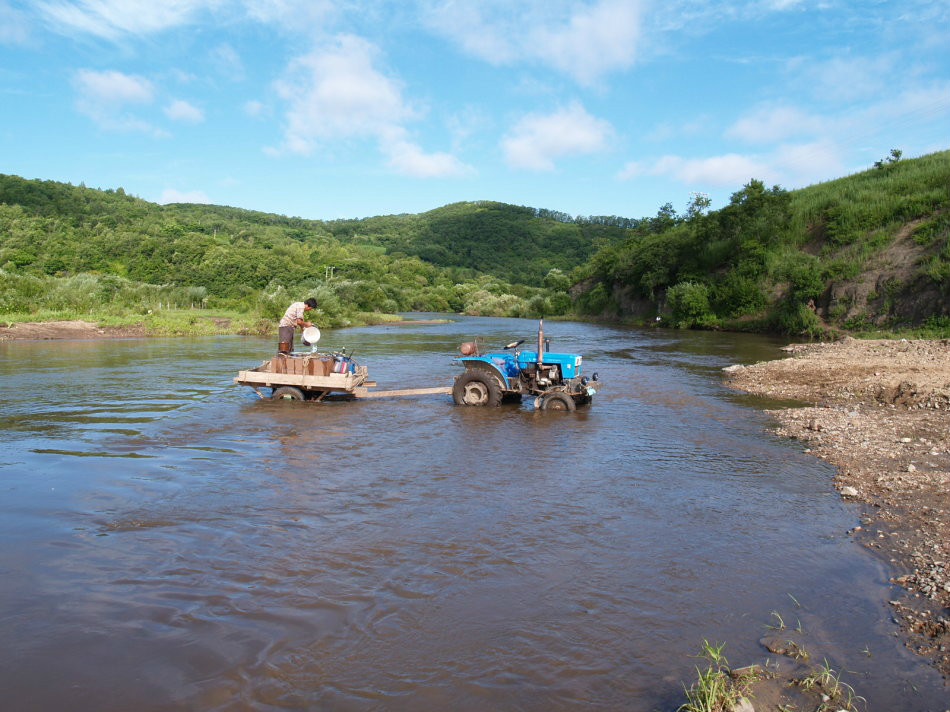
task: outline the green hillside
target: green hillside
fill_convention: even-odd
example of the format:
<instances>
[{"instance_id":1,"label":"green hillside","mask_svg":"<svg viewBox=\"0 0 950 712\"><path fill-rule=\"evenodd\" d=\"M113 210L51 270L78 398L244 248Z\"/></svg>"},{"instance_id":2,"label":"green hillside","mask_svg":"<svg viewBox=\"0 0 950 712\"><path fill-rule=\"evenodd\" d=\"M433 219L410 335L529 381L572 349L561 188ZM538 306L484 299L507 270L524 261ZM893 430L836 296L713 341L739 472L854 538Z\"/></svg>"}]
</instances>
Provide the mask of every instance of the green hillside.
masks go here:
<instances>
[{"instance_id":1,"label":"green hillside","mask_svg":"<svg viewBox=\"0 0 950 712\"><path fill-rule=\"evenodd\" d=\"M502 315L558 315L570 310L565 271L590 257L599 246L624 239L627 231L613 218L576 220L562 215L497 203L461 203L418 215L398 215L324 222L211 205L156 205L115 190L104 190L0 174L0 315L136 313L159 309L205 307L235 310L269 320L292 299L313 294L321 304L319 317L325 325L365 322L365 314L411 310L448 311Z\"/></svg>"},{"instance_id":2,"label":"green hillside","mask_svg":"<svg viewBox=\"0 0 950 712\"><path fill-rule=\"evenodd\" d=\"M573 291L580 313L652 323L658 315L666 324L683 327L744 329L815 335L841 330L904 329L923 326L937 333L950 333L950 150L904 161L896 150L890 158L861 173L790 192L754 180L735 193L727 207L707 214L703 205L694 203L682 217L662 209L654 221L642 221L625 242L604 248L576 274L580 282Z\"/></svg>"},{"instance_id":3,"label":"green hillside","mask_svg":"<svg viewBox=\"0 0 950 712\"><path fill-rule=\"evenodd\" d=\"M416 310L515 316L583 315L688 328L723 328L817 335L838 330L929 329L929 333L950 333L950 150L904 161L896 151L868 171L790 192L752 179L720 210L710 212L700 198L681 216L667 203L651 218L573 217L557 212L491 202L454 203L425 213L330 221L308 220L215 205L157 205L126 194L122 189L106 190L0 175L0 318L11 320L92 317L130 320L171 310L217 309L239 314L257 329L267 329L289 301L315 295L320 305L316 320L326 326L364 322L381 313Z\"/></svg>"}]
</instances>

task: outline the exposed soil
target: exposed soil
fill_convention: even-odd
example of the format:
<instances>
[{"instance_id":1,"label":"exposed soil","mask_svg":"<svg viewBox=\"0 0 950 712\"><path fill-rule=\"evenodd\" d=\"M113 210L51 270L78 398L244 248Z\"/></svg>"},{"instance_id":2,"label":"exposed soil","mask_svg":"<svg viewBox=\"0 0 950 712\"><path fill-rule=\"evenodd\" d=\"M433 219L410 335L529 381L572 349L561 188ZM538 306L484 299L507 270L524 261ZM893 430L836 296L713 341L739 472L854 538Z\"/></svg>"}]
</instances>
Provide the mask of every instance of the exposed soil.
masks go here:
<instances>
[{"instance_id":1,"label":"exposed soil","mask_svg":"<svg viewBox=\"0 0 950 712\"><path fill-rule=\"evenodd\" d=\"M810 452L837 466L834 485L843 497L863 504L861 523L849 533L890 564L895 571L892 581L904 590L891 604L894 618L903 629L907 646L928 657L946 678L950 678L950 340L859 341L848 337L836 343L795 344L785 347L791 358L726 369L729 385L751 393L806 402L810 407L768 411L778 420L777 433L803 441Z\"/></svg>"},{"instance_id":2,"label":"exposed soil","mask_svg":"<svg viewBox=\"0 0 950 712\"><path fill-rule=\"evenodd\" d=\"M111 326L99 326L93 322L77 320L78 321L23 322L8 326L0 326L0 340L31 339L86 339L125 338L142 337L146 335L144 325Z\"/></svg>"}]
</instances>

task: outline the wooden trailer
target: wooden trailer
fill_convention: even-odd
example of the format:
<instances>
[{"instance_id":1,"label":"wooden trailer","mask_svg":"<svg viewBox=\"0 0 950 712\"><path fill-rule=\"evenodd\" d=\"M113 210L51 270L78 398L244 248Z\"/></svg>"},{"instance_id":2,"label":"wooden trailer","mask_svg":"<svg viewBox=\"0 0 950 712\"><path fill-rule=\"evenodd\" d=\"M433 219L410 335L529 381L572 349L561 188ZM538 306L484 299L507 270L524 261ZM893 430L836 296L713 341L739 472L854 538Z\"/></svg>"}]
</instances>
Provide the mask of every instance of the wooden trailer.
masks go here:
<instances>
[{"instance_id":1,"label":"wooden trailer","mask_svg":"<svg viewBox=\"0 0 950 712\"><path fill-rule=\"evenodd\" d=\"M261 399L286 399L302 401L320 402L328 398L356 399L451 393L451 387L440 387L375 391L376 382L368 379L368 368L350 361L344 372L334 372L340 361L330 354L280 354L252 369L240 371L233 381L237 384L251 387ZM272 392L270 396L264 394L260 388L271 388Z\"/></svg>"}]
</instances>

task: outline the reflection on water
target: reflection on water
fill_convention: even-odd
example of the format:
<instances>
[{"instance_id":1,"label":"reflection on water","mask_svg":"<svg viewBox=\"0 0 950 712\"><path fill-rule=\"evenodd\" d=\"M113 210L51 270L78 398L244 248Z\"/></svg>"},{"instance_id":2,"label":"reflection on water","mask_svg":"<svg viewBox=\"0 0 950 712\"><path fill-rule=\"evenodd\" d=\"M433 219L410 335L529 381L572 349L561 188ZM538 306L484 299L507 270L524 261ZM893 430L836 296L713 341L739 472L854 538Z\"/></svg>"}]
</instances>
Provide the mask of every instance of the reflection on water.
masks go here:
<instances>
[{"instance_id":1,"label":"reflection on water","mask_svg":"<svg viewBox=\"0 0 950 712\"><path fill-rule=\"evenodd\" d=\"M721 386L722 366L780 356L774 341L749 336L628 330L572 323L547 324L556 351L580 351L605 382L592 408L573 413L543 413L524 407L456 408L448 395L317 404L262 401L230 380L237 370L260 362L275 346L254 338L0 343L0 428L5 443L0 465L3 594L0 598L0 685L10 709L226 709L443 710L672 709L681 701L681 682L694 676L692 655L704 638L725 641L733 663L761 661L767 653L757 645L773 610L801 623L874 710L943 710L945 693L935 672L902 649L887 616L886 571L843 536L856 515L833 494L828 467L764 432L768 420L750 399ZM457 369L450 361L456 345L477 335L488 345L533 335L530 321L462 318L451 324L371 327L324 333L323 348L349 347L384 389L449 384Z\"/></svg>"}]
</instances>

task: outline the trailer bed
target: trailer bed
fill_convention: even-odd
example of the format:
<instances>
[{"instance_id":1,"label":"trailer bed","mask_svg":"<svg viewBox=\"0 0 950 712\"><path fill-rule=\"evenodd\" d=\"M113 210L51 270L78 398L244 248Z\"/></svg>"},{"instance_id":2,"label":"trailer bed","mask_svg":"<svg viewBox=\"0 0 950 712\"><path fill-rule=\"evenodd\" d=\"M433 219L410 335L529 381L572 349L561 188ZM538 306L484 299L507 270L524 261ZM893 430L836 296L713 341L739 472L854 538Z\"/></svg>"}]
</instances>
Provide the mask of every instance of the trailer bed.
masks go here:
<instances>
[{"instance_id":1,"label":"trailer bed","mask_svg":"<svg viewBox=\"0 0 950 712\"><path fill-rule=\"evenodd\" d=\"M321 401L328 396L345 396L361 399L452 393L451 387L433 387L376 391L372 390L378 383L369 379L367 367L357 365L351 373L332 373L325 375L312 375L307 372L310 359L289 357L288 362L300 361L305 363L290 364L289 370L296 370L301 372L291 373L274 372L274 359L265 361L253 369L241 370L233 380L235 384L252 387L260 398L268 398L258 389L263 388L278 388L282 386L291 386L299 389L307 395L311 401Z\"/></svg>"}]
</instances>

